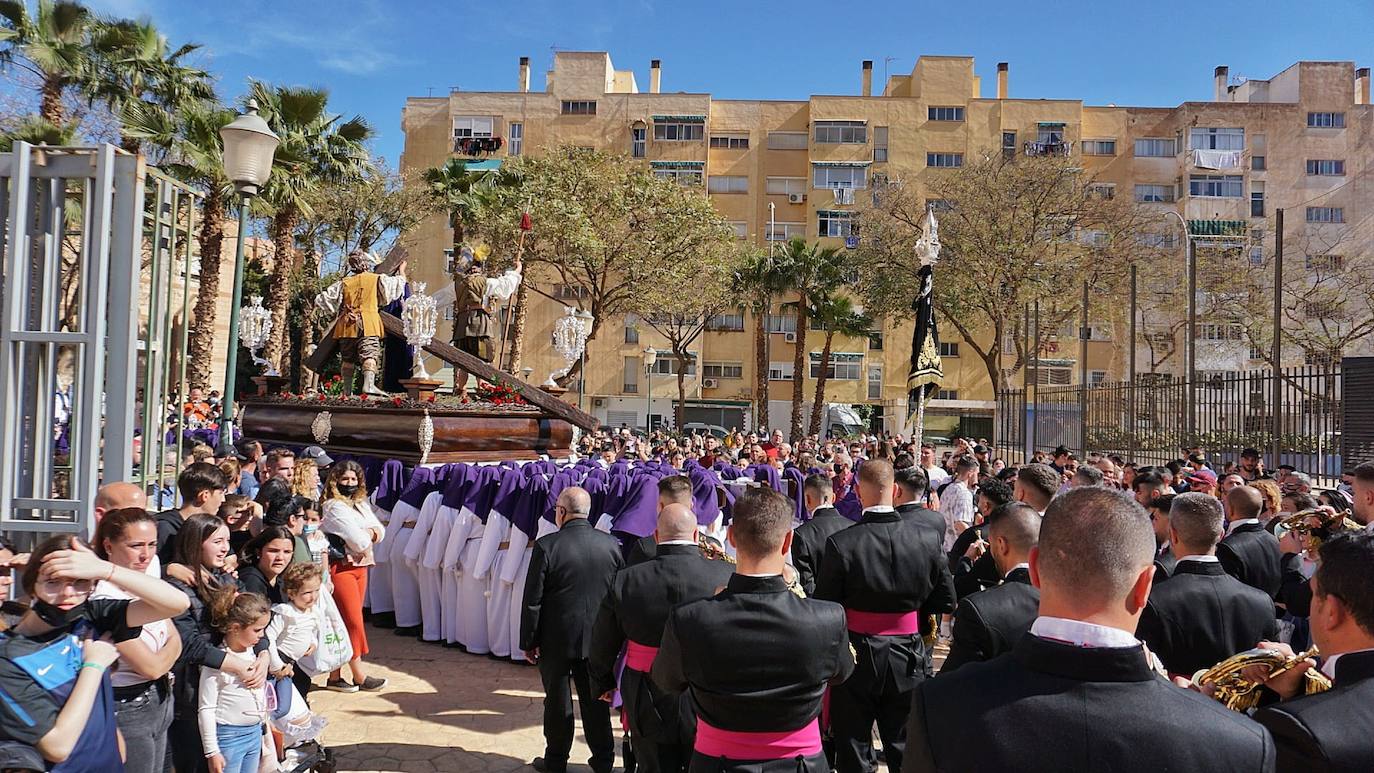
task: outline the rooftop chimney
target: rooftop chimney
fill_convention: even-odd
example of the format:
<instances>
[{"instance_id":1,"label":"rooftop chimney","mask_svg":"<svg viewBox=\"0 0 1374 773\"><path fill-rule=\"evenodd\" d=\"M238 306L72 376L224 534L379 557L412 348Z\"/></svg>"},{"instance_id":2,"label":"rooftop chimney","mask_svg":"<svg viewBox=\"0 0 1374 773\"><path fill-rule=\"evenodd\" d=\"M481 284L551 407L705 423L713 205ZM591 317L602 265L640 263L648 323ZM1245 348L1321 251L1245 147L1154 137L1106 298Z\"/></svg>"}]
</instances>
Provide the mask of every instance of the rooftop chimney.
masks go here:
<instances>
[{"instance_id":1,"label":"rooftop chimney","mask_svg":"<svg viewBox=\"0 0 1374 773\"><path fill-rule=\"evenodd\" d=\"M650 66L650 70L649 93L660 93L661 79L661 60L657 59L652 59Z\"/></svg>"},{"instance_id":2,"label":"rooftop chimney","mask_svg":"<svg viewBox=\"0 0 1374 773\"><path fill-rule=\"evenodd\" d=\"M1000 62L997 66L997 99L1002 100L1008 98L1008 86L1009 66L1007 62Z\"/></svg>"},{"instance_id":3,"label":"rooftop chimney","mask_svg":"<svg viewBox=\"0 0 1374 773\"><path fill-rule=\"evenodd\" d=\"M873 60L864 60L862 63L862 85L861 90L862 96L868 97L872 95L872 86L873 64Z\"/></svg>"},{"instance_id":4,"label":"rooftop chimney","mask_svg":"<svg viewBox=\"0 0 1374 773\"><path fill-rule=\"evenodd\" d=\"M1228 80L1229 70L1228 66L1217 66L1214 71L1215 91L1214 101L1220 102L1226 101L1228 92L1227 84Z\"/></svg>"},{"instance_id":5,"label":"rooftop chimney","mask_svg":"<svg viewBox=\"0 0 1374 773\"><path fill-rule=\"evenodd\" d=\"M1357 98L1357 104L1367 105L1371 103L1371 71L1369 67L1359 68L1356 72Z\"/></svg>"},{"instance_id":6,"label":"rooftop chimney","mask_svg":"<svg viewBox=\"0 0 1374 773\"><path fill-rule=\"evenodd\" d=\"M519 92L528 92L530 87L530 61L528 56L519 58Z\"/></svg>"}]
</instances>

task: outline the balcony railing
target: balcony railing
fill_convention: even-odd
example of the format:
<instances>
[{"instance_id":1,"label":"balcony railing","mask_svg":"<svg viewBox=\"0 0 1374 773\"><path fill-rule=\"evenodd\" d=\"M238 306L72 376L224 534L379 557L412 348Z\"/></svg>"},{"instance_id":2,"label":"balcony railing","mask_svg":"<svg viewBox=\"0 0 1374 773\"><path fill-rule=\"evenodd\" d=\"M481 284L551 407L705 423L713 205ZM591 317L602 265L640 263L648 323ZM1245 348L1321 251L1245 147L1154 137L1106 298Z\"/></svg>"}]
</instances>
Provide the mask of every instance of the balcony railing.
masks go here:
<instances>
[{"instance_id":1,"label":"balcony railing","mask_svg":"<svg viewBox=\"0 0 1374 773\"><path fill-rule=\"evenodd\" d=\"M505 145L502 137L460 137L454 139L454 152L466 156L473 157L495 153Z\"/></svg>"},{"instance_id":2,"label":"balcony railing","mask_svg":"<svg viewBox=\"0 0 1374 773\"><path fill-rule=\"evenodd\" d=\"M1051 142L1029 141L1023 145L1025 156L1069 156L1072 151L1072 142L1066 141Z\"/></svg>"}]
</instances>

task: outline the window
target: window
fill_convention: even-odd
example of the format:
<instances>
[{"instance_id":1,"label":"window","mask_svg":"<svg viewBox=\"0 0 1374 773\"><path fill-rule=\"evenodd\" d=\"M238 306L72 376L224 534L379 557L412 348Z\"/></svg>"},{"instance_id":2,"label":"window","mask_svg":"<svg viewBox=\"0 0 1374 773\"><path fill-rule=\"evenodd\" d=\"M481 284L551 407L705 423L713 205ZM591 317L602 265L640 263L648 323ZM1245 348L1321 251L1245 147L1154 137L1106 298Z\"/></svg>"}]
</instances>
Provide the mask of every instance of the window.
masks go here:
<instances>
[{"instance_id":1,"label":"window","mask_svg":"<svg viewBox=\"0 0 1374 773\"><path fill-rule=\"evenodd\" d=\"M926 199L926 206L934 211L937 215L953 211L954 206L949 200L943 199Z\"/></svg>"},{"instance_id":2,"label":"window","mask_svg":"<svg viewBox=\"0 0 1374 773\"><path fill-rule=\"evenodd\" d=\"M1109 234L1103 231L1088 229L1080 232L1080 238L1081 242L1087 245L1097 247L1104 247L1110 244L1111 240Z\"/></svg>"},{"instance_id":3,"label":"window","mask_svg":"<svg viewBox=\"0 0 1374 773\"><path fill-rule=\"evenodd\" d=\"M1235 151L1244 149L1244 128L1219 128L1194 128L1190 130L1189 141L1189 149Z\"/></svg>"},{"instance_id":4,"label":"window","mask_svg":"<svg viewBox=\"0 0 1374 773\"><path fill-rule=\"evenodd\" d=\"M867 168L863 166L838 166L813 164L813 187L819 189L836 189L840 188L855 189L867 189Z\"/></svg>"},{"instance_id":5,"label":"window","mask_svg":"<svg viewBox=\"0 0 1374 773\"><path fill-rule=\"evenodd\" d=\"M744 194L748 192L748 176L732 176L714 175L708 178L708 192L725 194L732 193Z\"/></svg>"},{"instance_id":6,"label":"window","mask_svg":"<svg viewBox=\"0 0 1374 773\"><path fill-rule=\"evenodd\" d=\"M882 350L884 346L883 332L875 331L868 334L868 349L872 351Z\"/></svg>"},{"instance_id":7,"label":"window","mask_svg":"<svg viewBox=\"0 0 1374 773\"><path fill-rule=\"evenodd\" d=\"M640 355L625 357L623 361L623 393L632 394L638 393L638 383L639 373L642 367L642 359Z\"/></svg>"},{"instance_id":8,"label":"window","mask_svg":"<svg viewBox=\"0 0 1374 773\"><path fill-rule=\"evenodd\" d=\"M1082 153L1085 155L1108 156L1116 156L1116 140L1112 139L1110 140L1084 140L1082 143Z\"/></svg>"},{"instance_id":9,"label":"window","mask_svg":"<svg viewBox=\"0 0 1374 773\"><path fill-rule=\"evenodd\" d=\"M888 127L883 126L874 128L874 154L873 158L874 162L881 163L888 161Z\"/></svg>"},{"instance_id":10,"label":"window","mask_svg":"<svg viewBox=\"0 0 1374 773\"><path fill-rule=\"evenodd\" d=\"M1002 151L1004 159L1011 160L1015 158L1017 147L1016 142L1017 134L1014 132L1002 132Z\"/></svg>"},{"instance_id":11,"label":"window","mask_svg":"<svg viewBox=\"0 0 1374 773\"><path fill-rule=\"evenodd\" d=\"M561 104L561 111L563 115L596 115L597 111L597 103L593 100L563 100Z\"/></svg>"},{"instance_id":12,"label":"window","mask_svg":"<svg viewBox=\"0 0 1374 773\"><path fill-rule=\"evenodd\" d=\"M1170 202L1174 201L1175 195L1174 185L1156 184L1136 184L1135 189L1135 201L1157 203Z\"/></svg>"},{"instance_id":13,"label":"window","mask_svg":"<svg viewBox=\"0 0 1374 773\"><path fill-rule=\"evenodd\" d=\"M927 166L937 168L953 168L962 167L963 159L963 154L959 153L927 153Z\"/></svg>"},{"instance_id":14,"label":"window","mask_svg":"<svg viewBox=\"0 0 1374 773\"><path fill-rule=\"evenodd\" d=\"M743 367L742 363L734 362L704 362L703 367L702 374L704 378L727 379L734 379L738 380L743 378Z\"/></svg>"},{"instance_id":15,"label":"window","mask_svg":"<svg viewBox=\"0 0 1374 773\"><path fill-rule=\"evenodd\" d=\"M779 131L767 133L767 148L771 150L806 150L808 146L808 136L806 132L794 132Z\"/></svg>"},{"instance_id":16,"label":"window","mask_svg":"<svg viewBox=\"0 0 1374 773\"><path fill-rule=\"evenodd\" d=\"M1190 175L1189 192L1191 196L1239 198L1243 196L1243 178L1238 175Z\"/></svg>"},{"instance_id":17,"label":"window","mask_svg":"<svg viewBox=\"0 0 1374 773\"><path fill-rule=\"evenodd\" d=\"M654 141L698 141L704 138L704 123L689 121L654 121Z\"/></svg>"},{"instance_id":18,"label":"window","mask_svg":"<svg viewBox=\"0 0 1374 773\"><path fill-rule=\"evenodd\" d=\"M1100 370L1089 371L1089 379L1088 383L1091 385L1099 385L1106 382L1107 372Z\"/></svg>"},{"instance_id":19,"label":"window","mask_svg":"<svg viewBox=\"0 0 1374 773\"><path fill-rule=\"evenodd\" d=\"M1345 128L1345 114L1338 112L1309 112L1307 115L1307 127L1314 128Z\"/></svg>"},{"instance_id":20,"label":"window","mask_svg":"<svg viewBox=\"0 0 1374 773\"><path fill-rule=\"evenodd\" d=\"M883 394L883 377L881 365L870 365L868 369L867 382L867 396L869 400L878 400L882 399Z\"/></svg>"},{"instance_id":21,"label":"window","mask_svg":"<svg viewBox=\"0 0 1374 773\"><path fill-rule=\"evenodd\" d=\"M713 331L734 331L736 332L744 330L744 314L742 310L738 310L733 313L725 313L714 315L707 319L705 329Z\"/></svg>"},{"instance_id":22,"label":"window","mask_svg":"<svg viewBox=\"0 0 1374 773\"><path fill-rule=\"evenodd\" d=\"M1152 138L1135 139L1134 148L1134 156L1139 157L1174 157L1177 153L1175 139Z\"/></svg>"},{"instance_id":23,"label":"window","mask_svg":"<svg viewBox=\"0 0 1374 773\"><path fill-rule=\"evenodd\" d=\"M938 400L959 400L959 393L957 389L937 389L934 398Z\"/></svg>"},{"instance_id":24,"label":"window","mask_svg":"<svg viewBox=\"0 0 1374 773\"><path fill-rule=\"evenodd\" d=\"M775 241L784 242L796 237L800 237L804 238L806 235L806 228L805 223L793 223L775 222L767 225L766 237L766 241Z\"/></svg>"},{"instance_id":25,"label":"window","mask_svg":"<svg viewBox=\"0 0 1374 773\"><path fill-rule=\"evenodd\" d=\"M709 142L710 148L743 150L749 148L749 139L748 135L711 135Z\"/></svg>"},{"instance_id":26,"label":"window","mask_svg":"<svg viewBox=\"0 0 1374 773\"><path fill-rule=\"evenodd\" d=\"M1179 243L1178 235L1174 233L1140 233L1136 235L1136 241L1140 246L1167 249L1172 249L1177 247Z\"/></svg>"},{"instance_id":27,"label":"window","mask_svg":"<svg viewBox=\"0 0 1374 773\"><path fill-rule=\"evenodd\" d=\"M796 333L796 317L795 313L772 314L770 313L765 315L765 329L770 333Z\"/></svg>"},{"instance_id":28,"label":"window","mask_svg":"<svg viewBox=\"0 0 1374 773\"><path fill-rule=\"evenodd\" d=\"M523 124L517 122L508 124L508 156L520 156L522 153L523 137Z\"/></svg>"},{"instance_id":29,"label":"window","mask_svg":"<svg viewBox=\"0 0 1374 773\"><path fill-rule=\"evenodd\" d=\"M862 355L850 353L832 353L826 371L828 380L859 380L862 376ZM821 353L811 352L809 356L809 369L811 378L819 378L821 365Z\"/></svg>"},{"instance_id":30,"label":"window","mask_svg":"<svg viewBox=\"0 0 1374 773\"><path fill-rule=\"evenodd\" d=\"M960 356L959 349L959 343L955 342L941 342L939 345L939 355L943 358L956 358Z\"/></svg>"},{"instance_id":31,"label":"window","mask_svg":"<svg viewBox=\"0 0 1374 773\"><path fill-rule=\"evenodd\" d=\"M1064 385L1071 383L1072 372L1070 367L1050 367L1042 365L1035 369L1037 372L1036 379L1037 385L1043 386Z\"/></svg>"},{"instance_id":32,"label":"window","mask_svg":"<svg viewBox=\"0 0 1374 773\"><path fill-rule=\"evenodd\" d=\"M792 381L794 372L794 362L789 361L785 362L770 362L768 372L768 380L773 381Z\"/></svg>"},{"instance_id":33,"label":"window","mask_svg":"<svg viewBox=\"0 0 1374 773\"><path fill-rule=\"evenodd\" d=\"M1242 325L1235 323L1204 323L1198 325L1197 339L1201 340L1214 341L1238 341L1243 339Z\"/></svg>"},{"instance_id":34,"label":"window","mask_svg":"<svg viewBox=\"0 0 1374 773\"><path fill-rule=\"evenodd\" d=\"M678 375L678 357L670 351L660 351L658 356L650 370L655 375L669 375L674 376ZM688 353L686 366L683 376L695 376L697 371L696 354Z\"/></svg>"},{"instance_id":35,"label":"window","mask_svg":"<svg viewBox=\"0 0 1374 773\"><path fill-rule=\"evenodd\" d=\"M1331 254L1310 254L1305 256L1305 268L1309 271L1340 271L1343 266L1343 256Z\"/></svg>"},{"instance_id":36,"label":"window","mask_svg":"<svg viewBox=\"0 0 1374 773\"><path fill-rule=\"evenodd\" d=\"M786 177L767 177L765 181L766 185L766 193L770 195L781 195L804 194L806 190L806 178Z\"/></svg>"},{"instance_id":37,"label":"window","mask_svg":"<svg viewBox=\"0 0 1374 773\"><path fill-rule=\"evenodd\" d=\"M1304 364L1308 366L1313 366L1330 368L1340 363L1342 356L1341 350L1332 351L1324 350L1310 349L1304 351Z\"/></svg>"},{"instance_id":38,"label":"window","mask_svg":"<svg viewBox=\"0 0 1374 773\"><path fill-rule=\"evenodd\" d=\"M1248 259L1251 266L1256 267L1263 266L1265 258L1264 253L1264 248L1261 246L1252 246L1249 250Z\"/></svg>"},{"instance_id":39,"label":"window","mask_svg":"<svg viewBox=\"0 0 1374 773\"><path fill-rule=\"evenodd\" d=\"M827 121L815 121L814 126L814 140L818 143L837 144L861 144L867 142L867 129L865 121L842 120L829 120Z\"/></svg>"},{"instance_id":40,"label":"window","mask_svg":"<svg viewBox=\"0 0 1374 773\"><path fill-rule=\"evenodd\" d=\"M1251 204L1250 209L1250 217L1257 218L1265 217L1265 193L1262 183L1256 181L1252 183L1250 199Z\"/></svg>"},{"instance_id":41,"label":"window","mask_svg":"<svg viewBox=\"0 0 1374 773\"><path fill-rule=\"evenodd\" d=\"M700 186L703 182L703 165L699 163L689 166L661 166L651 162L654 175L662 179L672 180L683 186ZM686 162L667 162L671 163L688 163Z\"/></svg>"},{"instance_id":42,"label":"window","mask_svg":"<svg viewBox=\"0 0 1374 773\"><path fill-rule=\"evenodd\" d=\"M627 314L625 318L624 337L624 343L629 344L639 344L639 317L634 314Z\"/></svg>"},{"instance_id":43,"label":"window","mask_svg":"<svg viewBox=\"0 0 1374 773\"><path fill-rule=\"evenodd\" d=\"M748 238L748 223L745 221L728 221L728 223L734 232L736 238L743 239Z\"/></svg>"},{"instance_id":44,"label":"window","mask_svg":"<svg viewBox=\"0 0 1374 773\"><path fill-rule=\"evenodd\" d=\"M455 138L492 138L495 119L490 116L455 116L453 120L453 133Z\"/></svg>"},{"instance_id":45,"label":"window","mask_svg":"<svg viewBox=\"0 0 1374 773\"><path fill-rule=\"evenodd\" d=\"M559 299L570 300L587 299L590 295L587 287L580 285L554 284L553 289L553 293L555 297Z\"/></svg>"},{"instance_id":46,"label":"window","mask_svg":"<svg viewBox=\"0 0 1374 773\"><path fill-rule=\"evenodd\" d=\"M632 157L637 158L643 158L646 154L646 143L647 127L641 126L632 127Z\"/></svg>"},{"instance_id":47,"label":"window","mask_svg":"<svg viewBox=\"0 0 1374 773\"><path fill-rule=\"evenodd\" d=\"M1037 142L1043 145L1059 145L1064 142L1065 126L1063 123L1043 123L1038 127L1037 134Z\"/></svg>"},{"instance_id":48,"label":"window","mask_svg":"<svg viewBox=\"0 0 1374 773\"><path fill-rule=\"evenodd\" d=\"M1345 172L1344 160L1314 160L1310 159L1306 161L1306 173L1310 176L1344 176Z\"/></svg>"},{"instance_id":49,"label":"window","mask_svg":"<svg viewBox=\"0 0 1374 773\"><path fill-rule=\"evenodd\" d=\"M1306 221L1316 223L1345 223L1343 208L1337 207L1306 207Z\"/></svg>"},{"instance_id":50,"label":"window","mask_svg":"<svg viewBox=\"0 0 1374 773\"><path fill-rule=\"evenodd\" d=\"M1266 171L1266 156L1259 155L1257 156L1252 156L1251 167L1253 171Z\"/></svg>"},{"instance_id":51,"label":"window","mask_svg":"<svg viewBox=\"0 0 1374 773\"><path fill-rule=\"evenodd\" d=\"M1115 184L1105 183L1093 183L1088 186L1088 192L1092 195L1104 200L1109 200L1114 198Z\"/></svg>"},{"instance_id":52,"label":"window","mask_svg":"<svg viewBox=\"0 0 1374 773\"><path fill-rule=\"evenodd\" d=\"M820 210L817 214L818 220L818 236L841 238L857 235L857 218L853 212Z\"/></svg>"},{"instance_id":53,"label":"window","mask_svg":"<svg viewBox=\"0 0 1374 773\"><path fill-rule=\"evenodd\" d=\"M1088 325L1089 340L1096 341L1111 341L1113 338L1113 333L1114 329L1112 323L1097 323Z\"/></svg>"},{"instance_id":54,"label":"window","mask_svg":"<svg viewBox=\"0 0 1374 773\"><path fill-rule=\"evenodd\" d=\"M938 107L932 106L928 108L928 120L933 121L948 121L955 122L964 120L964 108L960 106L948 107Z\"/></svg>"}]
</instances>

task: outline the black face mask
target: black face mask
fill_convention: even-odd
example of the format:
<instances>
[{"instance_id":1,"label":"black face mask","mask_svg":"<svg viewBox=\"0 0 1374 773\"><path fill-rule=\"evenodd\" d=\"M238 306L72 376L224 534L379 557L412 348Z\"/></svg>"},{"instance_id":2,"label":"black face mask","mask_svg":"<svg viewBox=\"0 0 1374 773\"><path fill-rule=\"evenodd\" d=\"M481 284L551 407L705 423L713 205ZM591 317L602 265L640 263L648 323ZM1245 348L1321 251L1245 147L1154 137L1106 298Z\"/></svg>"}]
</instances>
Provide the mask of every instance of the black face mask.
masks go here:
<instances>
[{"instance_id":1,"label":"black face mask","mask_svg":"<svg viewBox=\"0 0 1374 773\"><path fill-rule=\"evenodd\" d=\"M336 484L336 489L342 496L350 498L356 495L359 488L357 485L350 485Z\"/></svg>"},{"instance_id":2,"label":"black face mask","mask_svg":"<svg viewBox=\"0 0 1374 773\"><path fill-rule=\"evenodd\" d=\"M35 599L31 607L40 620L51 626L60 628L65 627L83 618L85 613L85 602L68 609L63 609L47 602Z\"/></svg>"}]
</instances>

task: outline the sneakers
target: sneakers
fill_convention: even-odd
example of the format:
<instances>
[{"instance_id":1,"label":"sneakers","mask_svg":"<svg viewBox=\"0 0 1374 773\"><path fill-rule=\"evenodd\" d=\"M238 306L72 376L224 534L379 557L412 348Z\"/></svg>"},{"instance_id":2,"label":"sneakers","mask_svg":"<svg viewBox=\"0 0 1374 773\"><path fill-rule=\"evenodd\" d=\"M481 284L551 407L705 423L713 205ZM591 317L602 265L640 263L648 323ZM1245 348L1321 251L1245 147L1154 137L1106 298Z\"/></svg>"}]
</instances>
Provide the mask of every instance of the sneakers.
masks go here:
<instances>
[{"instance_id":1,"label":"sneakers","mask_svg":"<svg viewBox=\"0 0 1374 773\"><path fill-rule=\"evenodd\" d=\"M329 690L344 693L354 693L358 691L359 687L341 678L337 679L328 679L325 686Z\"/></svg>"},{"instance_id":2,"label":"sneakers","mask_svg":"<svg viewBox=\"0 0 1374 773\"><path fill-rule=\"evenodd\" d=\"M364 691L371 692L377 692L381 690L386 686L387 682L386 678L380 678L369 676L363 680L361 684L356 686L355 689L359 688Z\"/></svg>"}]
</instances>

